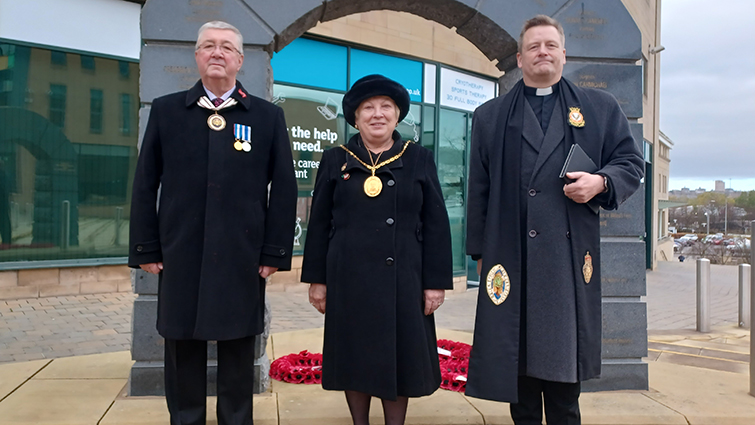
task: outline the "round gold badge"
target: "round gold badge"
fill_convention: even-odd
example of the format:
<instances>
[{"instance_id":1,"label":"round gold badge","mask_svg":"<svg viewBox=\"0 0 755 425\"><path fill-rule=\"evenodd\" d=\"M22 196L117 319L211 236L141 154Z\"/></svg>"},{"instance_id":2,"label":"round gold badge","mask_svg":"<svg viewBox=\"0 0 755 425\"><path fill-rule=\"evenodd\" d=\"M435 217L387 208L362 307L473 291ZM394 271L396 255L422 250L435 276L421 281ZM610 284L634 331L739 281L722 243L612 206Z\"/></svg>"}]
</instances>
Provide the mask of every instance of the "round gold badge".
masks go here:
<instances>
[{"instance_id":1,"label":"round gold badge","mask_svg":"<svg viewBox=\"0 0 755 425\"><path fill-rule=\"evenodd\" d=\"M370 197L375 197L379 195L382 190L382 182L380 178L374 175L367 178L364 183L364 192Z\"/></svg>"},{"instance_id":2,"label":"round gold badge","mask_svg":"<svg viewBox=\"0 0 755 425\"><path fill-rule=\"evenodd\" d=\"M209 116L207 122L209 128L215 131L220 131L224 129L226 125L226 120L220 115L216 113Z\"/></svg>"},{"instance_id":3,"label":"round gold badge","mask_svg":"<svg viewBox=\"0 0 755 425\"><path fill-rule=\"evenodd\" d=\"M235 150L240 151L243 149L243 144L238 140L237 139L233 146Z\"/></svg>"},{"instance_id":4,"label":"round gold badge","mask_svg":"<svg viewBox=\"0 0 755 425\"><path fill-rule=\"evenodd\" d=\"M510 291L510 280L508 275L502 265L498 264L491 268L487 276L486 283L488 294L492 302L496 305L502 304L508 296Z\"/></svg>"}]
</instances>

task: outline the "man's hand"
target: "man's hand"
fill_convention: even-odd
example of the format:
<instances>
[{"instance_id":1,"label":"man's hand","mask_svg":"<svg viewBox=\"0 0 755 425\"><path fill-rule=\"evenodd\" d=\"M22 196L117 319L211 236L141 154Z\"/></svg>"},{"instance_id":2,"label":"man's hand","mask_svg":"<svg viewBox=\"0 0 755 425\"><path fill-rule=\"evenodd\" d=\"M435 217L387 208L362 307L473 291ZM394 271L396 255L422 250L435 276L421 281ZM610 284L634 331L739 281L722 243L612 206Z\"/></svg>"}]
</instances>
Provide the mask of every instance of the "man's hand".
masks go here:
<instances>
[{"instance_id":1,"label":"man's hand","mask_svg":"<svg viewBox=\"0 0 755 425\"><path fill-rule=\"evenodd\" d=\"M310 304L314 306L320 313L325 314L326 300L326 296L327 288L325 284L310 284L309 293L309 300Z\"/></svg>"},{"instance_id":2,"label":"man's hand","mask_svg":"<svg viewBox=\"0 0 755 425\"><path fill-rule=\"evenodd\" d=\"M480 260L477 260L477 273L479 277L481 275L482 267L482 259L478 259Z\"/></svg>"},{"instance_id":3,"label":"man's hand","mask_svg":"<svg viewBox=\"0 0 755 425\"><path fill-rule=\"evenodd\" d=\"M259 275L263 278L266 278L276 272L277 272L278 268L277 267L265 266L260 266L258 271Z\"/></svg>"},{"instance_id":4,"label":"man's hand","mask_svg":"<svg viewBox=\"0 0 755 425\"><path fill-rule=\"evenodd\" d=\"M441 289L425 289L424 292L424 314L429 315L433 313L438 308L443 304L445 296L445 290Z\"/></svg>"},{"instance_id":5,"label":"man's hand","mask_svg":"<svg viewBox=\"0 0 755 425\"><path fill-rule=\"evenodd\" d=\"M163 270L163 264L162 262L158 262L156 263L152 263L142 264L141 263L140 268L148 272L149 273L155 274L159 274L159 272Z\"/></svg>"},{"instance_id":6,"label":"man's hand","mask_svg":"<svg viewBox=\"0 0 755 425\"><path fill-rule=\"evenodd\" d=\"M572 172L566 174L566 177L574 181L572 183L564 185L564 194L569 198L578 203L586 203L605 190L604 182L604 178L602 175L592 174L584 172Z\"/></svg>"}]
</instances>

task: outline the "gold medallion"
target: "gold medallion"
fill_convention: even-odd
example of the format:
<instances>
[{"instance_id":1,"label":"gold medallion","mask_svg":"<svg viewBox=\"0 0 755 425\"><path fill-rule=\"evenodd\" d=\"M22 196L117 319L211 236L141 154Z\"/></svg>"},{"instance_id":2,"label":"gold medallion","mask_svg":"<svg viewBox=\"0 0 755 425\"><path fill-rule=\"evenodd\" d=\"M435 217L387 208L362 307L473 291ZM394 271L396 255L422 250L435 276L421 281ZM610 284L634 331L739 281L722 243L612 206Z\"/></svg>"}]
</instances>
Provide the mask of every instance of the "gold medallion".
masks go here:
<instances>
[{"instance_id":1,"label":"gold medallion","mask_svg":"<svg viewBox=\"0 0 755 425\"><path fill-rule=\"evenodd\" d=\"M569 124L575 127L584 127L585 123L584 118L578 107L569 107L569 114L568 116L569 120Z\"/></svg>"},{"instance_id":2,"label":"gold medallion","mask_svg":"<svg viewBox=\"0 0 755 425\"><path fill-rule=\"evenodd\" d=\"M234 149L238 151L241 151L243 147L241 142L237 139L233 146L234 146Z\"/></svg>"},{"instance_id":3,"label":"gold medallion","mask_svg":"<svg viewBox=\"0 0 755 425\"><path fill-rule=\"evenodd\" d=\"M582 270L585 283L589 284L593 274L592 258L588 250L584 258L585 261Z\"/></svg>"},{"instance_id":4,"label":"gold medallion","mask_svg":"<svg viewBox=\"0 0 755 425\"><path fill-rule=\"evenodd\" d=\"M370 197L375 197L379 195L382 190L382 182L380 178L373 175L365 179L364 186L364 192Z\"/></svg>"},{"instance_id":5,"label":"gold medallion","mask_svg":"<svg viewBox=\"0 0 755 425\"><path fill-rule=\"evenodd\" d=\"M486 283L488 294L492 302L496 305L502 304L508 297L510 290L510 280L508 275L502 265L498 264L491 268L487 276Z\"/></svg>"},{"instance_id":6,"label":"gold medallion","mask_svg":"<svg viewBox=\"0 0 755 425\"><path fill-rule=\"evenodd\" d=\"M208 117L207 123L210 129L216 131L220 131L224 129L226 125L226 122L224 118L216 112Z\"/></svg>"}]
</instances>

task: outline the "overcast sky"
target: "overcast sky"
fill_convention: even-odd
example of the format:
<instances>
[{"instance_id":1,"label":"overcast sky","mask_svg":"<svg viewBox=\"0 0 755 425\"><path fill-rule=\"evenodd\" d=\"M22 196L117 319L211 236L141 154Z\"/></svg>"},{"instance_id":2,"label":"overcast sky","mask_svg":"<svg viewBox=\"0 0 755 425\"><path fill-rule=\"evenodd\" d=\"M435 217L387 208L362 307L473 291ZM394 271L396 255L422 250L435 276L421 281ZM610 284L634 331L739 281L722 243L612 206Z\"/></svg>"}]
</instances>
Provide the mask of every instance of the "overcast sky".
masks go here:
<instances>
[{"instance_id":1,"label":"overcast sky","mask_svg":"<svg viewBox=\"0 0 755 425\"><path fill-rule=\"evenodd\" d=\"M724 180L727 187L737 190L755 190L755 0L662 0L661 44L666 47L661 55L660 129L675 143L671 152L670 189L679 189L683 187L714 189L714 180Z\"/></svg>"}]
</instances>

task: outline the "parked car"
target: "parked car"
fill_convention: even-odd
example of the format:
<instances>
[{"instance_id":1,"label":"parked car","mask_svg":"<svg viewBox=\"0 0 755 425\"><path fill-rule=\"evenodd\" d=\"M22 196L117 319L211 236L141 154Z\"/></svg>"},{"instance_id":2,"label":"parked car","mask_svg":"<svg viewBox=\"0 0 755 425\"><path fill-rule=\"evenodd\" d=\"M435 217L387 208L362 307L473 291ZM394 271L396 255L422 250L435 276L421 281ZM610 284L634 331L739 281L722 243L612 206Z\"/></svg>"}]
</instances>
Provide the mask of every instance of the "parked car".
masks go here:
<instances>
[{"instance_id":1,"label":"parked car","mask_svg":"<svg viewBox=\"0 0 755 425\"><path fill-rule=\"evenodd\" d=\"M688 233L679 238L679 242L684 246L687 246L693 244L698 238L696 234L694 234Z\"/></svg>"}]
</instances>

